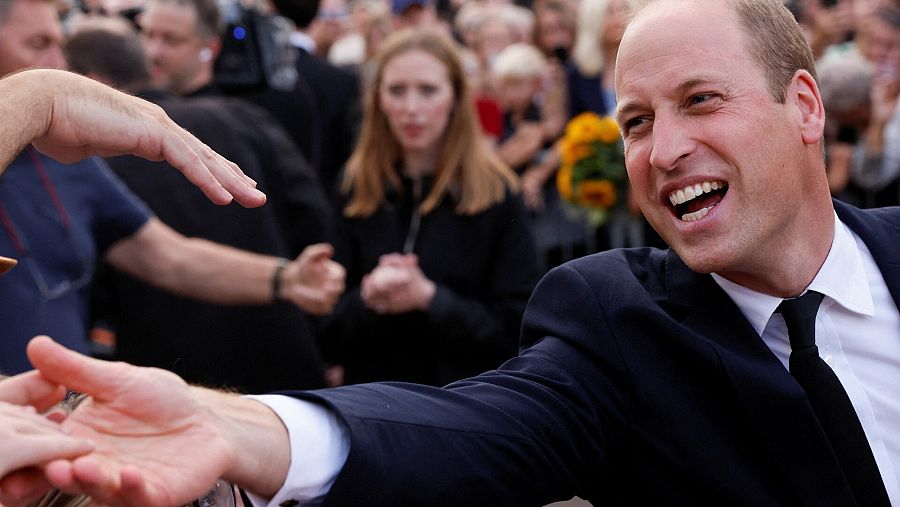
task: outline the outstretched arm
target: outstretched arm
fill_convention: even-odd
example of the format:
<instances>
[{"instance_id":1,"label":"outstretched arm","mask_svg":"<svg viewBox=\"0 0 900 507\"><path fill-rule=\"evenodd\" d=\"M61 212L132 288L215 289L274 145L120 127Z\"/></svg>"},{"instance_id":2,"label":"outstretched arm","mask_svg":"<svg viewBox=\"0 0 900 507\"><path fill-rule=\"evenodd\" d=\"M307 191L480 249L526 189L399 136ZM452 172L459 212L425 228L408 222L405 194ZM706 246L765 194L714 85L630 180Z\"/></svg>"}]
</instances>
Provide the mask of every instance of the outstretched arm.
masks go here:
<instances>
[{"instance_id":1,"label":"outstretched arm","mask_svg":"<svg viewBox=\"0 0 900 507\"><path fill-rule=\"evenodd\" d=\"M247 207L261 206L265 201L265 195L255 189L255 183L234 164L218 154L172 121L158 106L115 90L90 79L64 71L42 69L23 71L0 80L0 172L12 161L22 148L31 143L40 151L62 162L73 162L93 155L108 156L131 154L152 160L167 160L217 204L227 204L233 199Z\"/></svg>"},{"instance_id":2,"label":"outstretched arm","mask_svg":"<svg viewBox=\"0 0 900 507\"><path fill-rule=\"evenodd\" d=\"M89 494L102 503L140 506L183 505L202 495L220 476L262 496L272 496L284 482L290 462L290 448L287 431L278 416L262 403L234 395L189 386L174 374L162 370L98 361L68 350L45 337L37 337L28 346L28 356L44 377L53 382L64 382L71 388L91 395L62 425L74 435L95 441L95 449L91 454L71 460L56 460L46 467L47 476L54 485L68 492ZM9 501L13 492L28 490L27 478L20 475L2 481L0 488L6 495L0 501Z\"/></svg>"},{"instance_id":3,"label":"outstretched arm","mask_svg":"<svg viewBox=\"0 0 900 507\"><path fill-rule=\"evenodd\" d=\"M153 285L183 296L218 304L270 304L276 299L288 300L310 314L319 315L329 313L344 289L345 270L331 258L333 248L326 244L310 245L294 260L279 268L280 258L241 250L202 239L185 237L157 219L152 218L134 234L115 243L107 252L105 260L116 268Z\"/></svg>"}]
</instances>

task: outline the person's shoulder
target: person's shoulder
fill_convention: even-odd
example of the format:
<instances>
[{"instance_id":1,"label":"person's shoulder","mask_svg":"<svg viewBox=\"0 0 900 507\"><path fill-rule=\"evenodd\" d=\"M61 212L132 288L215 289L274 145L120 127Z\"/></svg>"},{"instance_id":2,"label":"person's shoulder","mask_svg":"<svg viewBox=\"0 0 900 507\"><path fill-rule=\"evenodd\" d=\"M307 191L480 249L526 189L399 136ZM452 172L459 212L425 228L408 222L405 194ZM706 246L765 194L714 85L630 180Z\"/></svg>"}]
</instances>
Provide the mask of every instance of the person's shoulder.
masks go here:
<instances>
[{"instance_id":1,"label":"person's shoulder","mask_svg":"<svg viewBox=\"0 0 900 507\"><path fill-rule=\"evenodd\" d=\"M835 201L834 204L839 217L854 230L876 223L880 223L888 226L900 231L900 206L894 206L862 209L846 203Z\"/></svg>"},{"instance_id":2,"label":"person's shoulder","mask_svg":"<svg viewBox=\"0 0 900 507\"><path fill-rule=\"evenodd\" d=\"M900 235L900 206L891 206L889 207L875 208L862 210L860 211L885 224L895 232ZM884 240L888 240L888 238L884 238Z\"/></svg>"},{"instance_id":3,"label":"person's shoulder","mask_svg":"<svg viewBox=\"0 0 900 507\"><path fill-rule=\"evenodd\" d=\"M589 255L569 261L563 265L581 272L587 272L601 270L625 269L635 273L644 273L648 271L657 271L663 268L670 250L663 250L652 247L639 247L637 248L618 248Z\"/></svg>"},{"instance_id":4,"label":"person's shoulder","mask_svg":"<svg viewBox=\"0 0 900 507\"><path fill-rule=\"evenodd\" d=\"M642 287L641 291L654 292L665 286L666 265L671 254L669 250L662 250L651 247L641 247L639 248L620 248L589 255L565 263L556 269L569 269L574 271L590 285L617 283L624 291L630 284L633 288Z\"/></svg>"}]
</instances>

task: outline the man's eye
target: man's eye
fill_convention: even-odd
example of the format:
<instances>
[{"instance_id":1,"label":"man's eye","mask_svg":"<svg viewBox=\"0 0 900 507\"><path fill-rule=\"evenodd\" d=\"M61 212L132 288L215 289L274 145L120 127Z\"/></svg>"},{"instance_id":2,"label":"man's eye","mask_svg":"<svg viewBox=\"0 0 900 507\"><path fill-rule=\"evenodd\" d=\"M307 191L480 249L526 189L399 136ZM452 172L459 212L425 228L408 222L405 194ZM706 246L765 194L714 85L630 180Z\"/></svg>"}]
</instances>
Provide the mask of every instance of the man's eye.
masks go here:
<instances>
[{"instance_id":1,"label":"man's eye","mask_svg":"<svg viewBox=\"0 0 900 507\"><path fill-rule=\"evenodd\" d=\"M714 94L708 93L698 94L691 96L688 100L689 105L695 105L704 103L710 101L714 96Z\"/></svg>"},{"instance_id":2,"label":"man's eye","mask_svg":"<svg viewBox=\"0 0 900 507\"><path fill-rule=\"evenodd\" d=\"M634 130L638 129L647 123L648 118L641 116L636 117L632 118L626 120L623 125L624 129L624 135L628 136L627 135Z\"/></svg>"},{"instance_id":3,"label":"man's eye","mask_svg":"<svg viewBox=\"0 0 900 507\"><path fill-rule=\"evenodd\" d=\"M50 38L41 37L39 38L34 38L29 40L28 43L31 48L38 50L42 50L47 48L50 44Z\"/></svg>"}]
</instances>

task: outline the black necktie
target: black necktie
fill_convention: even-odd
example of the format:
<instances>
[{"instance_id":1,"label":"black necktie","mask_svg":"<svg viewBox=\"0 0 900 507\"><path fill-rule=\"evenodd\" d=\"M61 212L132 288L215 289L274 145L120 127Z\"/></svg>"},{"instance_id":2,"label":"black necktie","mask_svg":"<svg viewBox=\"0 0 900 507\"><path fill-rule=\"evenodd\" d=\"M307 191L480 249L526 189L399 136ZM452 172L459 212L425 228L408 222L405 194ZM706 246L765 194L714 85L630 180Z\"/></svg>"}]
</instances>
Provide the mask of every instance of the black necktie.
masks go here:
<instances>
[{"instance_id":1,"label":"black necktie","mask_svg":"<svg viewBox=\"0 0 900 507\"><path fill-rule=\"evenodd\" d=\"M825 432L840 463L849 484L860 506L891 506L875 460L862 427L847 394L835 373L819 356L815 340L815 318L824 294L809 291L801 297L783 301L776 310L783 314L788 330L791 347L789 370L804 390L816 416Z\"/></svg>"}]
</instances>

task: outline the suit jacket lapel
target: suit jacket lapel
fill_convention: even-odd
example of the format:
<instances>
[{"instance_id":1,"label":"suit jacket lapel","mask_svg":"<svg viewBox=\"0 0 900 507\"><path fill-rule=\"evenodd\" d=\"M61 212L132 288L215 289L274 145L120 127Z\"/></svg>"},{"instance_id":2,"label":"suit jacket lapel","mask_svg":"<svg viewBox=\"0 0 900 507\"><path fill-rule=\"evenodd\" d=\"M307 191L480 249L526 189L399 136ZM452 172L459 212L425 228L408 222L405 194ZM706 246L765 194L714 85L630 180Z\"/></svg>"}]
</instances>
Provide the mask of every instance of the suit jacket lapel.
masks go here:
<instances>
[{"instance_id":1,"label":"suit jacket lapel","mask_svg":"<svg viewBox=\"0 0 900 507\"><path fill-rule=\"evenodd\" d=\"M870 251L899 310L900 310L900 223L893 222L878 214L890 213L889 209L865 211L834 200L836 211L840 219L852 229L863 241ZM893 212L894 220L898 220L898 214Z\"/></svg>"},{"instance_id":2,"label":"suit jacket lapel","mask_svg":"<svg viewBox=\"0 0 900 507\"><path fill-rule=\"evenodd\" d=\"M668 303L682 307L685 326L706 337L720 359L730 380L776 461L781 465L799 495L810 505L852 505L854 501L835 456L800 387L752 327L735 304L709 275L701 275L691 271L675 253L670 250L666 263L666 276Z\"/></svg>"}]
</instances>

